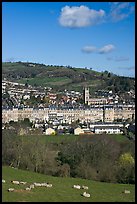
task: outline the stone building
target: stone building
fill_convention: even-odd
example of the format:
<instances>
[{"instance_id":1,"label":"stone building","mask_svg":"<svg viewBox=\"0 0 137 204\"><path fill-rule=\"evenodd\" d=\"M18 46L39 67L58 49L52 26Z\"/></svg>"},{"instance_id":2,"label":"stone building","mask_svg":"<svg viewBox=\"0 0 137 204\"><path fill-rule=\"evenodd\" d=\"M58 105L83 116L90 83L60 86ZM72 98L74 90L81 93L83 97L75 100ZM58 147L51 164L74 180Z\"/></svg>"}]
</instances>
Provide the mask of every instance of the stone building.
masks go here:
<instances>
[{"instance_id":1,"label":"stone building","mask_svg":"<svg viewBox=\"0 0 137 204\"><path fill-rule=\"evenodd\" d=\"M73 122L78 120L82 123L87 122L87 123L98 122L112 122L115 120L120 119L124 121L126 119L131 119L135 118L135 106L133 105L120 105L122 106L114 105L116 106L104 105L106 106L87 108L89 109L80 109L76 108L72 109L57 109L57 108L53 110L49 108L22 108L3 109L2 112L2 123L8 123L9 121L13 121L24 120L25 118L29 118L31 122L42 122L51 121L51 122L55 121L55 120L60 122L58 123L66 123L70 124Z\"/></svg>"}]
</instances>

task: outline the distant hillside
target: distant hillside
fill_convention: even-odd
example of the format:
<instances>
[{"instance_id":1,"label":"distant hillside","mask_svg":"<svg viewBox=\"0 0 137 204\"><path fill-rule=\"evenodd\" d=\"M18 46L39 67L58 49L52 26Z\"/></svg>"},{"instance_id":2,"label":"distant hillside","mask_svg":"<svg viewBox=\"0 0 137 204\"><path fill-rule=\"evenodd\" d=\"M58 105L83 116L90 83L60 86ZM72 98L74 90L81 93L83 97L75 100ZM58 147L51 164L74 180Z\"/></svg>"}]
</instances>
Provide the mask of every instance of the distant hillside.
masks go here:
<instances>
[{"instance_id":1,"label":"distant hillside","mask_svg":"<svg viewBox=\"0 0 137 204\"><path fill-rule=\"evenodd\" d=\"M135 185L123 184L114 184L83 179L75 178L63 177L65 178L49 176L42 174L32 172L18 169L14 169L10 167L4 166L2 169L2 179L5 179L6 182L2 184L2 202L135 202ZM52 183L52 188L42 187L36 187L30 191L23 190L27 187L34 182L40 183L47 182ZM89 190L79 189L75 189L71 187L75 184L81 185L85 185L89 187ZM20 185L12 184L10 180L26 181L28 183L25 185ZM90 198L83 197L81 194L85 191L91 194ZM131 194L126 194L122 193L125 189L130 190ZM14 192L8 192L7 189L9 188L13 188L17 190Z\"/></svg>"},{"instance_id":2,"label":"distant hillside","mask_svg":"<svg viewBox=\"0 0 137 204\"><path fill-rule=\"evenodd\" d=\"M28 62L22 63L24 62L18 62L14 63L6 62L7 63L2 63L2 79L6 78L7 80L16 81L22 83L27 83L34 86L43 86L41 87L49 86L55 89L56 90L62 90L66 89L69 90L82 91L83 87L87 85L91 88L90 89L91 94L95 92L96 90L101 89L105 89L112 90L115 92L121 91L122 92L128 91L131 89L135 90L135 79L133 78L118 76L113 74L106 71L102 72L98 72L91 69L77 68L73 68L69 66L66 67L62 66L56 66L40 64Z\"/></svg>"}]
</instances>

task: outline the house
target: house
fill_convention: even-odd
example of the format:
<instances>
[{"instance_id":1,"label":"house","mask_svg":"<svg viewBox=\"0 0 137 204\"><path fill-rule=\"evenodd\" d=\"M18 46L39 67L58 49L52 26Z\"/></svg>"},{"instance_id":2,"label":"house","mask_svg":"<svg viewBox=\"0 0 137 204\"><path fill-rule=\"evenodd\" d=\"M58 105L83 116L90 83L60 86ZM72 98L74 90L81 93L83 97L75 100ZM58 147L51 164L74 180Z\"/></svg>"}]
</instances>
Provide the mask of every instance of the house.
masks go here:
<instances>
[{"instance_id":1,"label":"house","mask_svg":"<svg viewBox=\"0 0 137 204\"><path fill-rule=\"evenodd\" d=\"M106 126L98 125L100 126L95 126L94 128L94 132L97 134L105 133L108 134L122 134L121 130L120 132L120 127L118 126L112 126L114 125L110 126Z\"/></svg>"},{"instance_id":2,"label":"house","mask_svg":"<svg viewBox=\"0 0 137 204\"><path fill-rule=\"evenodd\" d=\"M78 127L79 128L74 129L74 135L77 135L84 134L84 130Z\"/></svg>"},{"instance_id":3,"label":"house","mask_svg":"<svg viewBox=\"0 0 137 204\"><path fill-rule=\"evenodd\" d=\"M56 132L55 131L53 128L48 128L45 130L45 134L48 135L55 135Z\"/></svg>"}]
</instances>

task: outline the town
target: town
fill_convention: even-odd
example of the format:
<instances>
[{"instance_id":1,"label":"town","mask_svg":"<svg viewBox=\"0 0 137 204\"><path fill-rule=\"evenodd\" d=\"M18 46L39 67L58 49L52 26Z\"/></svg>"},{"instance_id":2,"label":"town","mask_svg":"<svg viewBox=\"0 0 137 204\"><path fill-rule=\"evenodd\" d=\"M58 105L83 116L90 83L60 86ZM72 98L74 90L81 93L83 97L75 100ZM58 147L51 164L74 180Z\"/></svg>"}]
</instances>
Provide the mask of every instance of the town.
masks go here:
<instances>
[{"instance_id":1,"label":"town","mask_svg":"<svg viewBox=\"0 0 137 204\"><path fill-rule=\"evenodd\" d=\"M90 97L90 91L89 87L83 87L83 90L80 92L74 90L70 91L65 90L61 92L56 93L51 87L34 87L28 84L13 82L6 80L2 80L2 125L3 123L2 129L6 128L6 126L10 121L17 122L22 120L27 119L33 124L33 129L41 129L42 133L47 135L54 134L58 134L65 133L69 134L72 133L76 135L83 134L99 133L118 134L122 134L123 132L125 121L126 123L126 127L130 127L131 121L133 127L135 124L135 94L133 90L128 91L128 95L130 96L130 100L125 100L123 97L123 102L121 102L121 98L117 94L107 90L99 90L95 92L96 98Z\"/></svg>"}]
</instances>

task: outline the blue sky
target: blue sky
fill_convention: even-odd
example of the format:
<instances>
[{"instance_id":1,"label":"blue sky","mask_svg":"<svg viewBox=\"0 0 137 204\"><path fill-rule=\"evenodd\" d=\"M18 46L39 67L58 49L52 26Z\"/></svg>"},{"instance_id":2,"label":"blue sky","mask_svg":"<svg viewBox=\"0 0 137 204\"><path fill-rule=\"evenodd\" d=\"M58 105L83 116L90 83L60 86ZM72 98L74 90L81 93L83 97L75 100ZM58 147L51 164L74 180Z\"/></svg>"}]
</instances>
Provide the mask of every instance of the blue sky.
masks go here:
<instances>
[{"instance_id":1,"label":"blue sky","mask_svg":"<svg viewBox=\"0 0 137 204\"><path fill-rule=\"evenodd\" d=\"M120 75L134 77L135 75L135 2L113 2L115 3L107 2L2 2L2 61L25 61L56 65L69 65L73 67L87 67L97 71L108 71Z\"/></svg>"}]
</instances>

